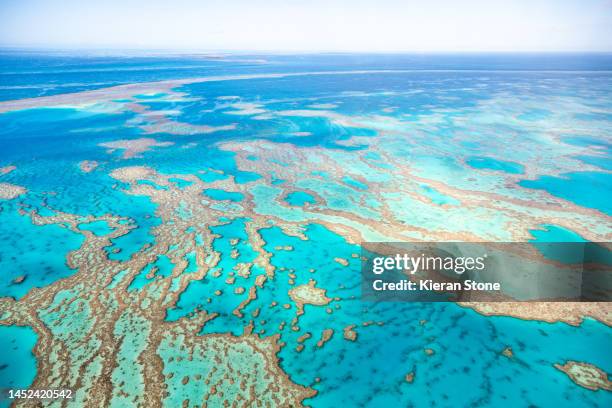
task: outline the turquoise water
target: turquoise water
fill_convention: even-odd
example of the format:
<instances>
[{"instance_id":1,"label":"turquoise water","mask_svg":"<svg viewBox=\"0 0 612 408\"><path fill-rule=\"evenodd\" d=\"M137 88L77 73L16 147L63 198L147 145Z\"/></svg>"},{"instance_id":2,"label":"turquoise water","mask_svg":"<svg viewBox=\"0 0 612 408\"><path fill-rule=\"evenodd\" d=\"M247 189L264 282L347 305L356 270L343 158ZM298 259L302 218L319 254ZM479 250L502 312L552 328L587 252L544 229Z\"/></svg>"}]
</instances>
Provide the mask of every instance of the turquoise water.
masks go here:
<instances>
[{"instance_id":1,"label":"turquoise water","mask_svg":"<svg viewBox=\"0 0 612 408\"><path fill-rule=\"evenodd\" d=\"M31 350L33 349L37 341L38 337L32 328L28 327L12 326L0 326L0 355L0 388L7 389L5 388L20 389L27 388L33 383L36 373L36 360ZM0 399L0 407L7 407L10 405L7 400Z\"/></svg>"},{"instance_id":2,"label":"turquoise water","mask_svg":"<svg viewBox=\"0 0 612 408\"><path fill-rule=\"evenodd\" d=\"M554 225L542 225L540 229L529 230L533 238L530 242L546 242L544 243L553 242L585 242L584 238L576 233L565 228Z\"/></svg>"},{"instance_id":3,"label":"turquoise water","mask_svg":"<svg viewBox=\"0 0 612 408\"><path fill-rule=\"evenodd\" d=\"M584 262L585 258L585 249L583 245L575 245L569 244L555 245L555 243L583 243L587 241L584 238L572 231L555 225L541 225L539 229L529 230L533 237L530 241L546 258L556 260L562 262L571 264Z\"/></svg>"},{"instance_id":4,"label":"turquoise water","mask_svg":"<svg viewBox=\"0 0 612 408\"><path fill-rule=\"evenodd\" d=\"M584 147L591 146L596 146L604 148L608 150L612 148L612 144L610 141L592 136L586 135L573 135L571 136L567 136L562 138L563 142L578 146Z\"/></svg>"},{"instance_id":5,"label":"turquoise water","mask_svg":"<svg viewBox=\"0 0 612 408\"><path fill-rule=\"evenodd\" d=\"M79 224L78 227L81 231L82 230L90 231L96 235L101 236L110 234L113 230L106 221L95 221L90 223Z\"/></svg>"},{"instance_id":6,"label":"turquoise water","mask_svg":"<svg viewBox=\"0 0 612 408\"><path fill-rule=\"evenodd\" d=\"M365 190L369 189L367 185L353 178L346 176L344 177L343 177L342 181L347 184L358 189Z\"/></svg>"},{"instance_id":7,"label":"turquoise water","mask_svg":"<svg viewBox=\"0 0 612 408\"><path fill-rule=\"evenodd\" d=\"M236 192L229 192L224 190L216 189L205 189L204 194L216 200L228 200L234 202L238 202L242 201L244 197L242 193Z\"/></svg>"},{"instance_id":8,"label":"turquoise water","mask_svg":"<svg viewBox=\"0 0 612 408\"><path fill-rule=\"evenodd\" d=\"M153 281L157 277L168 277L172 273L173 265L168 257L164 255L160 255L154 262L147 265L132 281L128 287L128 291L142 289L147 284ZM153 275L150 278L149 275Z\"/></svg>"},{"instance_id":9,"label":"turquoise water","mask_svg":"<svg viewBox=\"0 0 612 408\"><path fill-rule=\"evenodd\" d=\"M441 398L459 400L469 405L483 399L496 406L506 405L572 406L607 403L611 396L579 389L552 364L568 360L589 361L604 369L612 369L612 358L605 351L609 342L608 328L603 324L588 320L580 327L524 321L503 317L486 317L452 304L362 303L350 297L359 291L359 264L351 256L359 247L346 244L342 238L317 225L310 225L305 232L308 242L285 235L277 228L262 230L267 250L273 253L272 262L277 268L273 285L268 285L258 292L258 302L245 307L243 319L229 314L233 304L220 306L228 315L226 320L214 320L204 328L204 333L231 331L236 335L255 309L275 301L280 305L274 308L263 307L254 323L254 332L271 333L284 320L295 313L294 308L284 309L279 306L290 301L287 296L289 276L292 270L303 271L314 269L313 274L297 274L295 285L305 284L311 276L316 277L317 285L328 289L327 296L343 298L340 302L332 302L333 314L329 315L324 307L306 306L306 312L299 320L300 333L285 329L281 333L281 339L288 344L281 352L282 366L299 383L311 385L320 392L308 402L316 406L382 406L385 402L402 405L431 406ZM342 329L351 323L384 321L385 325L357 326L357 341L351 342L342 339ZM322 349L315 346L322 331L330 328L336 332L332 338ZM303 342L305 349L299 353L295 351L299 334L310 332L313 337ZM349 268L328 262L336 255L350 260ZM514 350L515 358L509 360L500 353L508 345ZM403 378L410 372L415 372L415 381L409 385ZM424 348L434 348L435 354L430 358L423 353ZM294 247L289 251L275 249L278 245ZM236 231L223 236L240 236ZM317 376L323 380L318 385L314 380ZM473 378L485 379L479 385Z\"/></svg>"},{"instance_id":10,"label":"turquoise water","mask_svg":"<svg viewBox=\"0 0 612 408\"><path fill-rule=\"evenodd\" d=\"M311 194L301 191L296 191L288 194L285 200L288 204L295 206L303 206L307 203L311 204L315 204L316 202L315 198Z\"/></svg>"},{"instance_id":11,"label":"turquoise water","mask_svg":"<svg viewBox=\"0 0 612 408\"><path fill-rule=\"evenodd\" d=\"M331 349L324 352L303 353L292 368L301 371L298 378L311 382L314 372L324 372L326 385L315 386L320 392L311 402L325 406L350 404L354 406L414 405L423 407L437 405L441 400L460 401L466 405L476 405L485 401L487 406L555 406L568 407L591 404L605 406L612 402L612 395L577 388L567 377L552 366L555 362L571 359L592 361L609 371L612 360L605 351L610 341L599 323L588 321L579 328L561 324L526 322L510 318L484 318L471 311L461 309L455 305L417 304L401 306L380 304L365 317L407 316L403 318L395 318L383 326L359 330L358 345L346 349L340 337L327 344ZM516 357L510 360L500 354L507 345L513 348ZM406 383L404 376L410 372L416 373L413 384ZM432 348L436 353L430 357L424 354L423 348ZM423 327L419 323L419 318L429 319ZM583 346L586 339L593 348L588 349ZM554 339L564 338L563 343Z\"/></svg>"},{"instance_id":12,"label":"turquoise water","mask_svg":"<svg viewBox=\"0 0 612 408\"><path fill-rule=\"evenodd\" d=\"M127 234L111 240L112 244L107 249L109 259L124 261L128 260L133 255L144 246L155 242L155 238L151 233L152 228L160 224L160 220L154 216L157 206L148 199L143 197L133 197L135 206L131 211L136 217L135 227Z\"/></svg>"},{"instance_id":13,"label":"turquoise water","mask_svg":"<svg viewBox=\"0 0 612 408\"><path fill-rule=\"evenodd\" d=\"M529 188L544 190L553 195L573 202L582 206L596 209L608 214L612 214L612 200L609 199L612 195L612 177L610 174L597 172L575 172L563 174L559 177L549 176L542 176L536 180L522 180L519 185Z\"/></svg>"},{"instance_id":14,"label":"turquoise water","mask_svg":"<svg viewBox=\"0 0 612 408\"><path fill-rule=\"evenodd\" d=\"M139 180L138 179L137 184L142 185L147 185L152 187L157 190L168 190L168 187L164 186L161 186L155 183L148 180Z\"/></svg>"},{"instance_id":15,"label":"turquoise water","mask_svg":"<svg viewBox=\"0 0 612 408\"><path fill-rule=\"evenodd\" d=\"M248 243L248 237L245 230L245 220L238 219L226 224L211 228L214 234L222 236L214 242L213 248L224 255L218 265L210 271L204 279L191 282L187 288L181 293L176 306L168 311L167 320L174 321L181 317L186 316L197 309L205 306L216 311L226 317L231 317L233 311L247 295L247 291L239 296L228 296L237 287L249 287L254 284L256 272L252 271L249 277L237 276L235 267L242 263L252 262L255 257L255 253ZM237 335L242 332L242 326L226 327L228 331ZM235 280L234 286L229 286L226 281L233 276ZM217 319L210 322L213 326L223 320ZM236 244L232 244L232 240L237 240ZM233 250L236 255L231 257ZM220 291L219 296L214 293Z\"/></svg>"},{"instance_id":16,"label":"turquoise water","mask_svg":"<svg viewBox=\"0 0 612 408\"><path fill-rule=\"evenodd\" d=\"M554 225L541 225L541 229L529 230L533 237L530 241L545 257L565 263L574 263L576 264L589 263L605 264L612 265L612 251L610 251L598 243L589 243L585 245L575 245L570 243L588 243L583 237L570 230ZM565 243L562 245L556 245L553 243Z\"/></svg>"},{"instance_id":17,"label":"turquoise water","mask_svg":"<svg viewBox=\"0 0 612 408\"><path fill-rule=\"evenodd\" d=\"M193 182L186 180L178 178L169 178L169 181L175 183L179 188L183 189L193 184Z\"/></svg>"},{"instance_id":18,"label":"turquoise water","mask_svg":"<svg viewBox=\"0 0 612 408\"><path fill-rule=\"evenodd\" d=\"M35 287L44 287L57 280L71 275L76 272L66 264L66 253L78 249L83 243L82 237L61 226L55 225L36 226L27 218L19 215L14 205L10 202L0 201L0 251L0 297L9 296L16 298L20 298L27 294L29 290ZM20 284L16 281L23 278Z\"/></svg>"},{"instance_id":19,"label":"turquoise water","mask_svg":"<svg viewBox=\"0 0 612 408\"><path fill-rule=\"evenodd\" d=\"M437 190L428 185L422 184L420 186L422 193L430 199L434 203L438 205L458 205L459 201L452 197L450 197L441 193Z\"/></svg>"},{"instance_id":20,"label":"turquoise water","mask_svg":"<svg viewBox=\"0 0 612 408\"><path fill-rule=\"evenodd\" d=\"M471 157L466 160L466 163L473 168L500 171L512 174L520 174L524 172L524 166L518 163L507 161L500 160L489 157Z\"/></svg>"},{"instance_id":21,"label":"turquoise water","mask_svg":"<svg viewBox=\"0 0 612 408\"><path fill-rule=\"evenodd\" d=\"M612 161L606 156L598 156L580 155L575 157L585 163L596 166L600 168L608 171L612 170Z\"/></svg>"},{"instance_id":22,"label":"turquoise water","mask_svg":"<svg viewBox=\"0 0 612 408\"><path fill-rule=\"evenodd\" d=\"M551 116L551 112L545 109L535 109L528 111L518 116L518 119L526 121L534 121L543 120L548 118Z\"/></svg>"},{"instance_id":23,"label":"turquoise water","mask_svg":"<svg viewBox=\"0 0 612 408\"><path fill-rule=\"evenodd\" d=\"M583 360L611 373L610 327L589 319L578 327L481 315L451 303L368 303L360 301L360 248L353 241L472 239L503 241L531 234L533 245L609 237L612 196L609 131L612 102L612 58L604 56L514 55L434 56L376 55L238 56L234 59L183 57L72 57L0 53L0 101L97 89L119 84L142 84L131 93L108 96L102 91L90 105L78 94L57 105L0 113L0 167L17 167L0 176L0 182L24 186L26 194L0 203L0 296L22 299L37 286L48 291L39 311L26 301L15 306L47 326L52 340L61 342L70 357L69 370L56 368L57 376L85 384L98 379L102 359L111 359L113 388L142 396L146 379L139 356L155 323L169 328L188 327L202 310L217 316L202 327L190 327L192 338L163 340L174 345L156 351L175 378L166 378L168 401L182 403L177 388L199 395L205 387L192 378L182 385L183 375L196 375L192 364L176 361L185 344L224 333L240 337L247 327L262 338L280 335L279 365L292 381L319 391L304 403L314 406L477 406L612 406L610 392L592 392L575 384L553 364ZM43 226L33 225L29 211L52 217L57 211L77 215L79 231L90 231L100 239L113 231L106 221L80 222L87 215L124 217L130 231L103 248L110 261L102 261L99 278L110 269L116 273L97 294L94 278L64 289L59 280L80 273L67 267L66 256L83 245L83 235L70 231L62 220ZM32 352L37 336L30 328L0 327L1 373L27 387L37 370ZM218 75L309 72L331 71L327 74L186 83L171 89L147 81ZM302 315L288 291L313 282L331 299L325 306L305 305ZM109 176L115 169L143 165L160 174L128 185ZM126 159L124 150L109 151L101 143L154 139L157 145ZM579 206L602 213L548 210L541 199L543 191ZM111 328L119 341L115 354L99 352L96 343ZM212 262L212 251L221 258L201 279L202 265ZM326 328L335 332L322 348L316 345ZM343 338L343 330L352 325L357 336L354 342ZM85 159L99 165L88 173L78 166ZM175 278L179 259L187 262L182 276ZM169 283L165 301L158 299L163 283ZM113 321L102 327L94 313ZM116 314L118 298L128 307ZM500 354L510 345L514 359ZM575 226L585 237L559 225ZM252 287L258 296L246 304ZM268 278L261 287L254 284L264 275ZM339 72L388 69L388 72ZM124 292L127 274L134 277ZM130 398L114 395L118 404ZM412 371L414 382L404 379Z\"/></svg>"}]
</instances>

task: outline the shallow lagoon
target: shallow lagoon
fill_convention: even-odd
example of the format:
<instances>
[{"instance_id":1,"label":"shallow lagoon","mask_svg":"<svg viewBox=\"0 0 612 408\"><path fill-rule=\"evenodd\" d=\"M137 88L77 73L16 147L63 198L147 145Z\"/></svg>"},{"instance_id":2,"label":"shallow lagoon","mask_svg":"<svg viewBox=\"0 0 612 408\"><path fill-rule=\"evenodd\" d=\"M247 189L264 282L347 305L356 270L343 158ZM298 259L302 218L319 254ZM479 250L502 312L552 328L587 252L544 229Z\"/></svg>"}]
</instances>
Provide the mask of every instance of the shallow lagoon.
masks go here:
<instances>
[{"instance_id":1,"label":"shallow lagoon","mask_svg":"<svg viewBox=\"0 0 612 408\"><path fill-rule=\"evenodd\" d=\"M610 198L612 195L612 175L601 172L576 172L572 173L565 173L558 177L552 176L542 176L536 180L524 180L519 183L522 186L529 188L545 190L551 194L571 201L582 206L596 209L608 214L612 214L612 202Z\"/></svg>"},{"instance_id":2,"label":"shallow lagoon","mask_svg":"<svg viewBox=\"0 0 612 408\"><path fill-rule=\"evenodd\" d=\"M55 225L38 226L33 224L30 219L18 214L16 209L12 204L0 201L0 222L2 226L0 230L0 268L2 272L0 280L0 297L9 296L16 298L20 298L27 294L30 289L36 287L44 287L57 280L71 275L76 272L66 264L66 253L78 249L84 241L81 236L61 226Z\"/></svg>"},{"instance_id":3,"label":"shallow lagoon","mask_svg":"<svg viewBox=\"0 0 612 408\"><path fill-rule=\"evenodd\" d=\"M286 197L285 200L288 204L295 206L303 206L307 203L311 204L315 204L316 202L315 198L311 194L301 191L290 192Z\"/></svg>"},{"instance_id":4,"label":"shallow lagoon","mask_svg":"<svg viewBox=\"0 0 612 408\"><path fill-rule=\"evenodd\" d=\"M524 166L518 163L507 161L500 160L489 157L471 157L466 160L467 164L472 167L478 169L484 169L491 170L500 171L512 174L520 174L524 172Z\"/></svg>"},{"instance_id":5,"label":"shallow lagoon","mask_svg":"<svg viewBox=\"0 0 612 408\"><path fill-rule=\"evenodd\" d=\"M28 388L34 380L36 373L36 360L31 350L33 349L38 337L32 328L28 327L12 326L0 326L0 355L0 388L4 390L8 388L15 389L19 389ZM9 401L0 398L0 407L9 407Z\"/></svg>"}]
</instances>

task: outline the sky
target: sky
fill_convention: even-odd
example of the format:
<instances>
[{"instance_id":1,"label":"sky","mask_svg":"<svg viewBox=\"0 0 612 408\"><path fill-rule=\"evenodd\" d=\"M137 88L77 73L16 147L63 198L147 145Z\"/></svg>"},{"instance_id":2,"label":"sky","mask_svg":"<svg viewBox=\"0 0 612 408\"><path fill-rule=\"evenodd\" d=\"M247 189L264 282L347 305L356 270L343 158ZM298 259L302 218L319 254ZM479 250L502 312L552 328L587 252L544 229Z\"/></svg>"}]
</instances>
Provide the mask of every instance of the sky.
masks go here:
<instances>
[{"instance_id":1,"label":"sky","mask_svg":"<svg viewBox=\"0 0 612 408\"><path fill-rule=\"evenodd\" d=\"M516 52L521 51L570 52L597 51L612 52L612 0L301 0L0 0L0 46L69 49L159 49L222 51L326 52L331 51L360 52L476 52L481 51Z\"/></svg>"}]
</instances>

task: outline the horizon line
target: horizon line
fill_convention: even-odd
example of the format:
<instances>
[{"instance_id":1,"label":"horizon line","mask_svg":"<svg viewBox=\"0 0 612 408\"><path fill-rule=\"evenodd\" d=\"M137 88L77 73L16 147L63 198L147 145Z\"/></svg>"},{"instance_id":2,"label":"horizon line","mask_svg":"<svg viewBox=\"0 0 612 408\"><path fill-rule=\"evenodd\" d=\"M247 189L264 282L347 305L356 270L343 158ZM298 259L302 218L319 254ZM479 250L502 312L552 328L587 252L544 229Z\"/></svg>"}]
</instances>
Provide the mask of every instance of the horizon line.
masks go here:
<instances>
[{"instance_id":1,"label":"horizon line","mask_svg":"<svg viewBox=\"0 0 612 408\"><path fill-rule=\"evenodd\" d=\"M310 50L274 49L216 49L169 47L145 47L133 46L125 47L103 46L50 46L28 45L6 45L0 44L0 51L30 51L53 52L130 52L153 53L192 54L264 54L271 55L275 54L284 55L329 54L353 54L374 55L393 54L416 55L438 54L442 55L481 54L504 54L508 55L517 54L555 54L559 55L593 54L612 54L612 50L417 50L350 50L346 49L330 50L320 50L314 49Z\"/></svg>"}]
</instances>

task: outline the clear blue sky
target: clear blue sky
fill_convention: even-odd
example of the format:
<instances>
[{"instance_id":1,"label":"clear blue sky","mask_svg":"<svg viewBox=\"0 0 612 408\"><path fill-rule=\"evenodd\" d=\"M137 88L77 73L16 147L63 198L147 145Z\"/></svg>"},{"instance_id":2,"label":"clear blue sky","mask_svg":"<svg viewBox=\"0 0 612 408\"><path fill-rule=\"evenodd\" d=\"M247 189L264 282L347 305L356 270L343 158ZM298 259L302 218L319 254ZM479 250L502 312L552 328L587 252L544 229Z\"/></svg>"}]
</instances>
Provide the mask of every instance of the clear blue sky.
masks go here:
<instances>
[{"instance_id":1,"label":"clear blue sky","mask_svg":"<svg viewBox=\"0 0 612 408\"><path fill-rule=\"evenodd\" d=\"M29 46L59 48L160 48L202 50L334 51L394 52L410 51L612 51L612 0L301 0L0 0L0 46Z\"/></svg>"}]
</instances>

